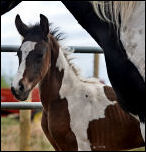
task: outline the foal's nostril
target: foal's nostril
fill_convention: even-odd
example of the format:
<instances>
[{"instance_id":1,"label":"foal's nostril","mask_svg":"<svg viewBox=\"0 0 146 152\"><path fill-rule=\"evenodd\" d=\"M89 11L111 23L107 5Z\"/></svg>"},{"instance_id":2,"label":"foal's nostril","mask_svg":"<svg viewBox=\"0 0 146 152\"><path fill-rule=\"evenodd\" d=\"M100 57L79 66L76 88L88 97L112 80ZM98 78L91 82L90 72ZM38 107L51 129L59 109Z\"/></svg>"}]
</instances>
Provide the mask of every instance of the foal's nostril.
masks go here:
<instances>
[{"instance_id":1,"label":"foal's nostril","mask_svg":"<svg viewBox=\"0 0 146 152\"><path fill-rule=\"evenodd\" d=\"M24 86L22 82L20 80L19 85L20 86L19 89L22 93L24 90Z\"/></svg>"}]
</instances>

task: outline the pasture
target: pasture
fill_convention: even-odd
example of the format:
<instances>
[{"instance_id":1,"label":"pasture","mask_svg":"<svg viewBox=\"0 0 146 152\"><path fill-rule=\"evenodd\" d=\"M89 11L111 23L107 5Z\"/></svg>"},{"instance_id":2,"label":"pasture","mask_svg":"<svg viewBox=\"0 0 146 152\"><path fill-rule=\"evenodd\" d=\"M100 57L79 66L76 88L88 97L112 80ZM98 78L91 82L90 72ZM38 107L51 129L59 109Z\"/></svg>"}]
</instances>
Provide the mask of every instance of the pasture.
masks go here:
<instances>
[{"instance_id":1,"label":"pasture","mask_svg":"<svg viewBox=\"0 0 146 152\"><path fill-rule=\"evenodd\" d=\"M11 116L7 117L2 117L1 120L1 141L2 151L19 151L19 120L17 120L13 117ZM44 135L44 134L41 128L40 121L37 120L37 121L32 122L31 129L31 137L30 150L35 151L54 151L53 147L50 144ZM129 150L132 151L145 151L145 148L143 147L141 148L140 148Z\"/></svg>"}]
</instances>

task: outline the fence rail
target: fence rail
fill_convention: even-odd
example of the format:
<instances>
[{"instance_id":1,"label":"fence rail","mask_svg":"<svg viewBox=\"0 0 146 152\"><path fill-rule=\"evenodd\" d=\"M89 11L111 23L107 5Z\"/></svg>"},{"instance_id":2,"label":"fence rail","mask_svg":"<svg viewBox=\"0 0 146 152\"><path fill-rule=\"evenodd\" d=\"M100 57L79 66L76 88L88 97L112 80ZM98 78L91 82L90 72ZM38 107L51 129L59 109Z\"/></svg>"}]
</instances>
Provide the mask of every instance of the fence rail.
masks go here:
<instances>
[{"instance_id":1,"label":"fence rail","mask_svg":"<svg viewBox=\"0 0 146 152\"><path fill-rule=\"evenodd\" d=\"M6 110L11 109L15 110L13 109L17 110L15 109L19 110L18 109L24 110L33 109L42 109L43 108L41 102L2 102L1 105L1 109L5 109Z\"/></svg>"},{"instance_id":2,"label":"fence rail","mask_svg":"<svg viewBox=\"0 0 146 152\"><path fill-rule=\"evenodd\" d=\"M76 51L73 53L99 53L97 54L102 53L103 53L102 49L95 47L90 47L76 46L68 46ZM2 45L1 48L1 52L17 52L19 48L19 46L17 46L11 45L13 46L7 45Z\"/></svg>"}]
</instances>

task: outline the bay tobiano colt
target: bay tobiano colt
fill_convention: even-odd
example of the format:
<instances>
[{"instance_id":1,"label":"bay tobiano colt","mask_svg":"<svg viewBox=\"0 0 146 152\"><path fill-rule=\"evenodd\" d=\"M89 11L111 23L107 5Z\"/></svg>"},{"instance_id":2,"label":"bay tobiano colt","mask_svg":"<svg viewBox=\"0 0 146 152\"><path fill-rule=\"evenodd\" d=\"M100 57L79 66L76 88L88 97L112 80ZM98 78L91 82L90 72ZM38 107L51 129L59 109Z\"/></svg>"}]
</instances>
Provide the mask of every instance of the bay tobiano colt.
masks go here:
<instances>
[{"instance_id":1,"label":"bay tobiano colt","mask_svg":"<svg viewBox=\"0 0 146 152\"><path fill-rule=\"evenodd\" d=\"M31 90L39 83L40 96L43 107L42 126L43 131L55 150L64 151L84 151L114 150L120 150L134 148L145 145L141 135L139 122L133 117L125 113L120 107L116 101L116 97L112 88L101 83L96 79L91 78L89 79L82 78L79 74L77 68L72 64L69 51L59 45L58 40L60 36L55 33L58 31L52 31L48 22L48 20L44 15L40 15L40 24L29 27L22 22L19 15L17 14L15 22L17 30L24 38L20 47L17 53L19 60L19 66L17 74L12 84L11 90L15 97L20 100L26 100Z\"/></svg>"}]
</instances>

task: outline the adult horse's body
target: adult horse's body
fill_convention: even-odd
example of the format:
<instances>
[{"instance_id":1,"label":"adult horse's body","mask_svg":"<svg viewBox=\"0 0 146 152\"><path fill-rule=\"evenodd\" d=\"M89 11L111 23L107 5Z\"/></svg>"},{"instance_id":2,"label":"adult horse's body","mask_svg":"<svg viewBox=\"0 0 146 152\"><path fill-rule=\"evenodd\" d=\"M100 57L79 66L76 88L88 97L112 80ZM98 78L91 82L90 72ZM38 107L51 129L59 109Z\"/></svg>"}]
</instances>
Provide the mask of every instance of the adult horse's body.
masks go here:
<instances>
[{"instance_id":1,"label":"adult horse's body","mask_svg":"<svg viewBox=\"0 0 146 152\"><path fill-rule=\"evenodd\" d=\"M23 100L27 98L29 93L37 83L39 83L40 95L43 107L42 127L46 136L56 150L119 150L132 148L144 145L140 131L139 124L137 120L123 111L116 101L116 96L111 88L102 84L97 80L81 78L76 69L70 61L68 53L64 49L60 47L56 39L55 39L50 31L48 21L45 16L41 15L40 25L36 25L31 27L26 26L21 20L19 16L17 16L15 21L17 29L24 39L18 52L19 62L19 67L17 75L12 84L12 91L16 98Z\"/></svg>"},{"instance_id":2,"label":"adult horse's body","mask_svg":"<svg viewBox=\"0 0 146 152\"><path fill-rule=\"evenodd\" d=\"M127 112L131 114L139 119L141 123L141 130L145 140L145 1L109 1L105 2L103 1L95 2L99 4L97 6L95 3L93 10L93 5L89 2L82 2L78 1L78 2L63 1L64 4L74 16L83 27L89 32L96 42L100 45L104 52L108 75L113 88L117 96L120 106ZM111 20L113 17L113 23L106 20ZM123 25L124 18L128 18L127 19ZM115 17L117 19L115 23L114 21ZM116 9L111 5L115 5ZM117 16L113 13L117 12Z\"/></svg>"}]
</instances>

